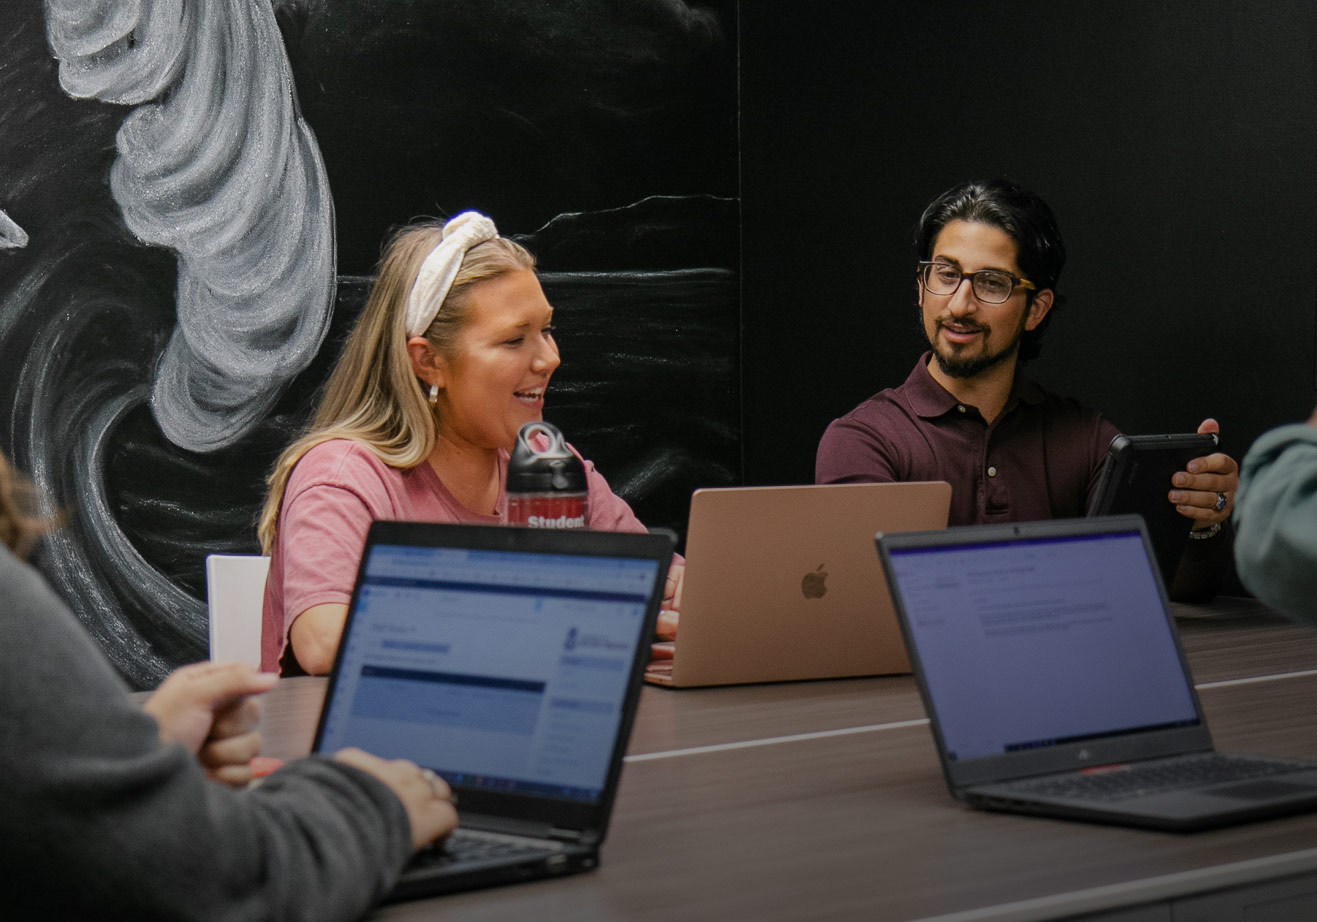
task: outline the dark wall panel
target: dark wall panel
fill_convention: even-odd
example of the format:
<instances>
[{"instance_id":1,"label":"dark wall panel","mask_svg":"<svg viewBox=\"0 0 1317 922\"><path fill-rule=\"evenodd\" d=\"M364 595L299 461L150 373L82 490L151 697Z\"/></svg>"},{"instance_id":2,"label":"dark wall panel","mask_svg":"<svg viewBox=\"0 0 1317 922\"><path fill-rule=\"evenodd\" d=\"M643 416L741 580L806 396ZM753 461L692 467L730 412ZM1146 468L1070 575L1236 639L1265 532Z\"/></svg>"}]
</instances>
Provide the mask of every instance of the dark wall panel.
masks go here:
<instances>
[{"instance_id":1,"label":"dark wall panel","mask_svg":"<svg viewBox=\"0 0 1317 922\"><path fill-rule=\"evenodd\" d=\"M912 228L927 200L959 180L1006 175L1041 193L1057 211L1070 253L1060 289L1070 300L1056 317L1031 373L1051 388L1101 408L1127 432L1190 430L1207 414L1220 418L1226 448L1237 455L1265 428L1306 415L1313 403L1317 221L1314 9L1300 0L1071 4L1016 2L985 4L937 1L917 4L746 4L742 13L742 140L746 479L751 483L811 480L814 446L827 423L873 392L902 382L924 345L914 315Z\"/></svg>"}]
</instances>

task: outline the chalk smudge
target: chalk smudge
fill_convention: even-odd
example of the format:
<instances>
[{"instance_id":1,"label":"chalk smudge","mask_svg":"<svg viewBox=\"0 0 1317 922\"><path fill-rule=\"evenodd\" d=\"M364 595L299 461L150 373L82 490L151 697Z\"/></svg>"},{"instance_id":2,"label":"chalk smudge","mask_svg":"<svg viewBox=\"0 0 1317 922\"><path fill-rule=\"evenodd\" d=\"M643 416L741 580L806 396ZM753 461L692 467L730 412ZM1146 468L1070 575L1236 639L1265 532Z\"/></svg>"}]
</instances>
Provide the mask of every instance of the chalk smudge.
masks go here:
<instances>
[{"instance_id":1,"label":"chalk smudge","mask_svg":"<svg viewBox=\"0 0 1317 922\"><path fill-rule=\"evenodd\" d=\"M2 210L0 210L0 249L13 249L26 247L29 241L27 233Z\"/></svg>"}]
</instances>

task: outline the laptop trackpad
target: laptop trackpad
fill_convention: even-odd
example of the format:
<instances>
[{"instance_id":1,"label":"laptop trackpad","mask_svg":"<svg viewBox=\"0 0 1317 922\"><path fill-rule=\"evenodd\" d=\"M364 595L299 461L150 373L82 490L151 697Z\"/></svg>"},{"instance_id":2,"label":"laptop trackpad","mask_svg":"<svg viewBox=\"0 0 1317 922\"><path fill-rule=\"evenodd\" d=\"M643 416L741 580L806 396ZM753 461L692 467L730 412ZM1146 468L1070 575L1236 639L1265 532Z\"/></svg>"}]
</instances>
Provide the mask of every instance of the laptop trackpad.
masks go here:
<instances>
[{"instance_id":1,"label":"laptop trackpad","mask_svg":"<svg viewBox=\"0 0 1317 922\"><path fill-rule=\"evenodd\" d=\"M1212 789L1206 793L1218 796L1249 800L1267 800L1308 793L1317 792L1317 786L1269 779L1261 779Z\"/></svg>"}]
</instances>

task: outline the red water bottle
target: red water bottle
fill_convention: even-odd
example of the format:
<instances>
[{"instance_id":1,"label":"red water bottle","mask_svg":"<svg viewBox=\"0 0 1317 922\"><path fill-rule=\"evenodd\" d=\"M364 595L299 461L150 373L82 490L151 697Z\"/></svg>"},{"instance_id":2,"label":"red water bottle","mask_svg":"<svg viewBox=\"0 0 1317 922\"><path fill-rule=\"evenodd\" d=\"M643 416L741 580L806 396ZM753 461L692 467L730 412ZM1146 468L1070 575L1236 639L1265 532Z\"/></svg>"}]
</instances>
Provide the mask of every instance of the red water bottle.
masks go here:
<instances>
[{"instance_id":1,"label":"red water bottle","mask_svg":"<svg viewBox=\"0 0 1317 922\"><path fill-rule=\"evenodd\" d=\"M521 426L509 461L506 484L508 524L557 529L586 527L588 512L588 492L586 474L583 462L567 448L561 432L548 422L536 421Z\"/></svg>"}]
</instances>

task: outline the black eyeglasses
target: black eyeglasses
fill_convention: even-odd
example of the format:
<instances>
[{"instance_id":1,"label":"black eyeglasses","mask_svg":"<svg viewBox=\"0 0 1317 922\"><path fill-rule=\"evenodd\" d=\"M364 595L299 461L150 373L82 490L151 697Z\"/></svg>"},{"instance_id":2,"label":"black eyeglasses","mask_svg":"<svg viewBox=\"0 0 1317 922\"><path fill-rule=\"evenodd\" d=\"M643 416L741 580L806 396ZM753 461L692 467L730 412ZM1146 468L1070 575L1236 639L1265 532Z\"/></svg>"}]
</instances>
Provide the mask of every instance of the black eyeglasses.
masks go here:
<instances>
[{"instance_id":1,"label":"black eyeglasses","mask_svg":"<svg viewBox=\"0 0 1317 922\"><path fill-rule=\"evenodd\" d=\"M970 273L963 273L959 267L948 263L935 261L919 261L919 276L929 293L937 295L954 295L965 278L970 278L973 293L981 302L993 304L1002 303L1009 299L1016 287L1032 290L1037 289L1033 283L1000 270L985 269Z\"/></svg>"}]
</instances>

